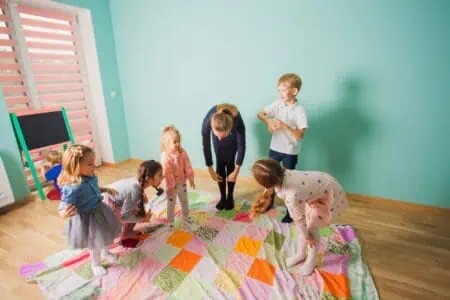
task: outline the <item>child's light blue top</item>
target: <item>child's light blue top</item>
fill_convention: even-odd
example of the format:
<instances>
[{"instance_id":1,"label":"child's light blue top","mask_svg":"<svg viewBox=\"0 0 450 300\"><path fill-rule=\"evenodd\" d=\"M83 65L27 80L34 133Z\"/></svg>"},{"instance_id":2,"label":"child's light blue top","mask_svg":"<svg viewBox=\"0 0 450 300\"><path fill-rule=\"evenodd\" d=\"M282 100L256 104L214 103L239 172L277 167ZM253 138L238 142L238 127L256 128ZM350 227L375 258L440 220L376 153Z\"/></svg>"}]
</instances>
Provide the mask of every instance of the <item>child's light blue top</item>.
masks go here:
<instances>
[{"instance_id":1,"label":"child's light blue top","mask_svg":"<svg viewBox=\"0 0 450 300\"><path fill-rule=\"evenodd\" d=\"M59 211L69 204L74 205L77 209L78 212L83 212L95 208L103 199L98 183L98 179L97 176L83 176L81 184L68 184L62 187L61 200L59 207Z\"/></svg>"}]
</instances>

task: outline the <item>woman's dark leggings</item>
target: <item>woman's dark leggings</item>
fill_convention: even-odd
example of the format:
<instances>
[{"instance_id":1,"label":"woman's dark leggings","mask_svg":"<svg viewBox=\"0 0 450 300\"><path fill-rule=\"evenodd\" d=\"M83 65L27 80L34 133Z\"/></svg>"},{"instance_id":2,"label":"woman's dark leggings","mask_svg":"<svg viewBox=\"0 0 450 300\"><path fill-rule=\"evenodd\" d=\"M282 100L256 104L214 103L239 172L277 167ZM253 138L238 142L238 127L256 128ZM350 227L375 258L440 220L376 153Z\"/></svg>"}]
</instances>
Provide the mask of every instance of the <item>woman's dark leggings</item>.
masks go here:
<instances>
[{"instance_id":1,"label":"woman's dark leggings","mask_svg":"<svg viewBox=\"0 0 450 300\"><path fill-rule=\"evenodd\" d=\"M223 178L222 182L218 182L220 192L221 196L220 202L225 209L234 209L234 200L233 195L235 184L235 182L231 182L226 179L228 175L229 175L234 171L235 167L235 161L226 161L228 162L218 160L216 167L216 173ZM227 192L227 187L228 189L228 195Z\"/></svg>"}]
</instances>

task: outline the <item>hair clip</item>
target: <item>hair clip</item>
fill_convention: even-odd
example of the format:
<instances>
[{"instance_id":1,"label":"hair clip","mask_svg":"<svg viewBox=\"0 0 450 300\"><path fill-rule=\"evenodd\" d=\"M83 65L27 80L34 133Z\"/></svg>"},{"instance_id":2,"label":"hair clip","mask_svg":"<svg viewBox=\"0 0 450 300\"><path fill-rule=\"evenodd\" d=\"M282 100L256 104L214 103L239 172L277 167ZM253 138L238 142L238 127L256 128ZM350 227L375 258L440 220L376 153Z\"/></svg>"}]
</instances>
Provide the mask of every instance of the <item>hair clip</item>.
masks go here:
<instances>
[{"instance_id":1,"label":"hair clip","mask_svg":"<svg viewBox=\"0 0 450 300\"><path fill-rule=\"evenodd\" d=\"M81 157L83 156L83 152L82 147L78 146L79 147L75 147L71 149L71 151L74 155L76 157Z\"/></svg>"},{"instance_id":2,"label":"hair clip","mask_svg":"<svg viewBox=\"0 0 450 300\"><path fill-rule=\"evenodd\" d=\"M155 188L157 192L157 196L160 196L164 193L164 189L155 187Z\"/></svg>"}]
</instances>

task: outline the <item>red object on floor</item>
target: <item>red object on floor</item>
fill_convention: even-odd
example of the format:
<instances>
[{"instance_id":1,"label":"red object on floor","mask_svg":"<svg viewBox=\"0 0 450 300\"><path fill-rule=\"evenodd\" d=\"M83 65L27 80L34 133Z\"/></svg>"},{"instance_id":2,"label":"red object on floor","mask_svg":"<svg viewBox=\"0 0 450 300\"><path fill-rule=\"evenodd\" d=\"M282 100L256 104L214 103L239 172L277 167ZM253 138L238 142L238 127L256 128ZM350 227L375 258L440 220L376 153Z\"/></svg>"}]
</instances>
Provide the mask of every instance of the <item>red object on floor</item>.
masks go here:
<instances>
[{"instance_id":1,"label":"red object on floor","mask_svg":"<svg viewBox=\"0 0 450 300\"><path fill-rule=\"evenodd\" d=\"M62 263L64 267L67 267L80 261L89 257L90 255L90 253L88 249L85 250L77 256L67 260Z\"/></svg>"},{"instance_id":2,"label":"red object on floor","mask_svg":"<svg viewBox=\"0 0 450 300\"><path fill-rule=\"evenodd\" d=\"M133 238L125 238L120 241L121 246L127 248L136 248L137 244L141 241L140 240Z\"/></svg>"},{"instance_id":3,"label":"red object on floor","mask_svg":"<svg viewBox=\"0 0 450 300\"><path fill-rule=\"evenodd\" d=\"M233 219L233 221L245 222L246 223L250 223L253 221L250 218L249 214L245 212L241 212L237 214Z\"/></svg>"},{"instance_id":4,"label":"red object on floor","mask_svg":"<svg viewBox=\"0 0 450 300\"><path fill-rule=\"evenodd\" d=\"M141 241L142 241L146 239L151 236L149 234L141 233L136 236L137 237L125 238L120 240L120 244L122 247L129 248L136 248L137 244Z\"/></svg>"},{"instance_id":5,"label":"red object on floor","mask_svg":"<svg viewBox=\"0 0 450 300\"><path fill-rule=\"evenodd\" d=\"M47 194L47 198L51 200L61 200L61 194L58 190L54 189L52 190Z\"/></svg>"}]
</instances>

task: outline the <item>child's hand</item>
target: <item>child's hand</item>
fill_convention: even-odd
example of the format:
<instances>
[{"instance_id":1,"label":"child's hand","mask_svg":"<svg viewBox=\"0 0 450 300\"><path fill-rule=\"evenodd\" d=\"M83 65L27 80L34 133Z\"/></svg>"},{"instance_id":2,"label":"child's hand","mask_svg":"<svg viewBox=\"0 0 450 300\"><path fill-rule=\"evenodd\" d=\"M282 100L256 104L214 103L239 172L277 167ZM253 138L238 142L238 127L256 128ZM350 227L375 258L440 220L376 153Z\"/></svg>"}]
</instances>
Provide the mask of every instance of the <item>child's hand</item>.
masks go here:
<instances>
[{"instance_id":1,"label":"child's hand","mask_svg":"<svg viewBox=\"0 0 450 300\"><path fill-rule=\"evenodd\" d=\"M271 133L275 132L277 128L276 127L276 121L278 120L270 119L267 124L269 132Z\"/></svg>"},{"instance_id":2,"label":"child's hand","mask_svg":"<svg viewBox=\"0 0 450 300\"><path fill-rule=\"evenodd\" d=\"M150 209L146 214L145 218L145 222L149 222L151 219L152 215L152 211Z\"/></svg>"},{"instance_id":3,"label":"child's hand","mask_svg":"<svg viewBox=\"0 0 450 300\"><path fill-rule=\"evenodd\" d=\"M195 185L194 178L192 177L188 179L190 187L193 189L195 189Z\"/></svg>"},{"instance_id":4,"label":"child's hand","mask_svg":"<svg viewBox=\"0 0 450 300\"><path fill-rule=\"evenodd\" d=\"M61 210L59 212L60 217L64 218L68 218L73 216L77 214L78 213L76 207L74 205L70 204L69 204Z\"/></svg>"},{"instance_id":5,"label":"child's hand","mask_svg":"<svg viewBox=\"0 0 450 300\"><path fill-rule=\"evenodd\" d=\"M49 163L47 162L43 162L40 167L41 171L41 174L44 179L47 180L45 175L46 175L47 172L50 168L51 167Z\"/></svg>"},{"instance_id":6,"label":"child's hand","mask_svg":"<svg viewBox=\"0 0 450 300\"><path fill-rule=\"evenodd\" d=\"M146 194L144 192L143 197L143 201L144 203L148 203L148 198Z\"/></svg>"},{"instance_id":7,"label":"child's hand","mask_svg":"<svg viewBox=\"0 0 450 300\"><path fill-rule=\"evenodd\" d=\"M169 199L170 200L176 200L176 194L175 189L171 189L167 190L167 196Z\"/></svg>"},{"instance_id":8,"label":"child's hand","mask_svg":"<svg viewBox=\"0 0 450 300\"><path fill-rule=\"evenodd\" d=\"M276 119L273 120L273 125L274 131L285 128L286 126L286 124L280 120Z\"/></svg>"},{"instance_id":9,"label":"child's hand","mask_svg":"<svg viewBox=\"0 0 450 300\"><path fill-rule=\"evenodd\" d=\"M106 187L105 187L101 189L101 192L107 193L114 197L116 197L118 195L118 191L112 188Z\"/></svg>"},{"instance_id":10,"label":"child's hand","mask_svg":"<svg viewBox=\"0 0 450 300\"><path fill-rule=\"evenodd\" d=\"M211 177L214 181L218 182L222 182L223 180L223 178L219 175L211 168L208 169Z\"/></svg>"}]
</instances>

